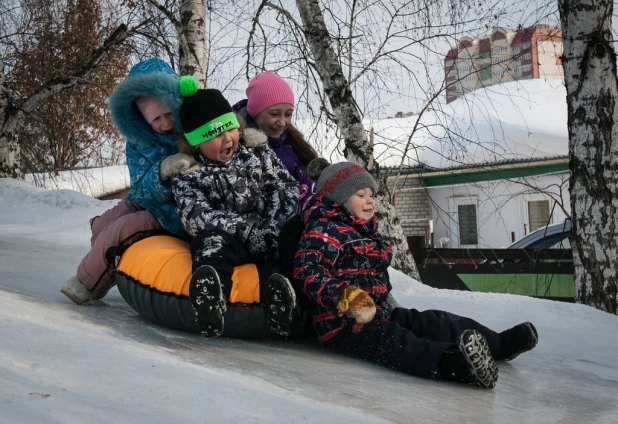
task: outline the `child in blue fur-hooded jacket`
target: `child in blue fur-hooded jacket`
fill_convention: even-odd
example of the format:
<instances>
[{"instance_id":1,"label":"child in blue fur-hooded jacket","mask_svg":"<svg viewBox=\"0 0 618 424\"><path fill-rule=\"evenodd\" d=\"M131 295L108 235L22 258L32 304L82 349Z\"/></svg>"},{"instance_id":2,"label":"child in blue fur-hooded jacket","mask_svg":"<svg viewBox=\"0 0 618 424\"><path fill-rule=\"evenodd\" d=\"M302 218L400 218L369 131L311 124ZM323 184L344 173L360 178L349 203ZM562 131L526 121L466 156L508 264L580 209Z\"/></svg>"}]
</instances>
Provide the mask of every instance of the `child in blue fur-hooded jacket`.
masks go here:
<instances>
[{"instance_id":1,"label":"child in blue fur-hooded jacket","mask_svg":"<svg viewBox=\"0 0 618 424\"><path fill-rule=\"evenodd\" d=\"M132 67L126 79L116 87L109 99L109 104L112 121L121 134L126 137L126 159L130 175L130 192L117 206L90 220L92 230L91 249L78 266L77 275L66 282L60 291L76 303L81 304L93 299L103 297L113 285L113 267L106 259L106 253L110 247L115 247L130 236L139 232L164 230L183 239L187 237L178 217L169 179L171 174L188 172L197 167L197 162L187 154L177 152L176 139L181 130L178 114L182 100L178 85L178 76L166 62L153 58L139 63Z\"/></svg>"},{"instance_id":2,"label":"child in blue fur-hooded jacket","mask_svg":"<svg viewBox=\"0 0 618 424\"><path fill-rule=\"evenodd\" d=\"M372 176L360 165L349 162L343 162L331 165L322 158L311 161L308 167L308 175L316 182L317 194L310 198L304 208L305 229L296 256L294 273L296 289L310 299L314 329L319 341L330 350L420 377L449 380L476 385L485 388L493 388L498 378L498 369L495 361L513 359L518 355L531 349L537 344L538 335L532 323L522 323L508 330L498 333L469 318L438 310L421 311L394 306L387 301L391 287L388 270L392 256L391 248L379 231L373 198L377 185Z\"/></svg>"}]
</instances>

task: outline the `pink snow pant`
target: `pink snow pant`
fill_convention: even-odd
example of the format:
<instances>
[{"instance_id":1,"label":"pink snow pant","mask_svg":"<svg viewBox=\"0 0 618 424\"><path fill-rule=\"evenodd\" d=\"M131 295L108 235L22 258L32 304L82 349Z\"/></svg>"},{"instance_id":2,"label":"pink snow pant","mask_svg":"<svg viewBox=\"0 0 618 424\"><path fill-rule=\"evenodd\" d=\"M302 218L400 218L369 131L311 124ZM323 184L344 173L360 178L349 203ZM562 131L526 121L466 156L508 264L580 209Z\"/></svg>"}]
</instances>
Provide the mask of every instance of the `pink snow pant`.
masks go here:
<instances>
[{"instance_id":1,"label":"pink snow pant","mask_svg":"<svg viewBox=\"0 0 618 424\"><path fill-rule=\"evenodd\" d=\"M109 248L119 246L121 242L130 236L140 231L159 230L163 228L151 213L129 200L123 199L113 208L90 220L92 233L91 242L91 250L83 259L77 268L77 277L82 284L96 295L105 293L114 285L113 276L113 266L106 261L105 254Z\"/></svg>"}]
</instances>

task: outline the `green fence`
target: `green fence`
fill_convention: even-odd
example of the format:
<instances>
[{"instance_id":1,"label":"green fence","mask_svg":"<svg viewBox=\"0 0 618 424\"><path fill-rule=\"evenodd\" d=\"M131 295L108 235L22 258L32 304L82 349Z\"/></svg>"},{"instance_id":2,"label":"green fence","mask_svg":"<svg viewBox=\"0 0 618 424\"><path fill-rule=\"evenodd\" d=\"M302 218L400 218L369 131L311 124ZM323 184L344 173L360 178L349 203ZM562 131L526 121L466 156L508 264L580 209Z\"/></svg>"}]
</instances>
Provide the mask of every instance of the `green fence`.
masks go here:
<instances>
[{"instance_id":1,"label":"green fence","mask_svg":"<svg viewBox=\"0 0 618 424\"><path fill-rule=\"evenodd\" d=\"M546 298L565 301L573 301L575 294L572 253L571 249L541 249L537 250L517 249L420 249L413 253L423 283L431 287L481 292L506 293Z\"/></svg>"}]
</instances>

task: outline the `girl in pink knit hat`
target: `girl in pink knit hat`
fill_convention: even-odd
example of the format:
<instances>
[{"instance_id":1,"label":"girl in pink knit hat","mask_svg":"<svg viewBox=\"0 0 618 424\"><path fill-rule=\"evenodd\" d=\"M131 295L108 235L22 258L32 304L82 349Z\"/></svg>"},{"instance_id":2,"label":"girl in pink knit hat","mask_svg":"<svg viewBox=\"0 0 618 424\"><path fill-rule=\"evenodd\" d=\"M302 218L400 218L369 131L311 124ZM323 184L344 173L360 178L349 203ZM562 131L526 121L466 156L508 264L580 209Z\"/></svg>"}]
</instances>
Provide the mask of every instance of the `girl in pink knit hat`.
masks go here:
<instances>
[{"instance_id":1,"label":"girl in pink knit hat","mask_svg":"<svg viewBox=\"0 0 618 424\"><path fill-rule=\"evenodd\" d=\"M232 106L246 121L248 127L261 129L268 137L268 143L293 177L300 183L301 205L310 192L313 184L307 175L307 164L318 156L314 148L307 142L303 136L291 123L294 110L295 99L293 91L289 84L273 72L268 71L257 74L250 82L246 90L247 98Z\"/></svg>"},{"instance_id":2,"label":"girl in pink knit hat","mask_svg":"<svg viewBox=\"0 0 618 424\"><path fill-rule=\"evenodd\" d=\"M242 100L233 106L233 110L239 113L244 119L248 127L259 129L267 135L269 145L294 179L299 182L299 203L301 207L313 193L313 182L308 178L307 166L311 160L315 159L318 155L314 148L307 142L301 132L294 127L291 122L294 110L295 100L293 91L289 84L274 72L267 71L255 75L249 84L246 90L247 99ZM292 279L294 254L298 246L303 227L299 216L294 216L282 230L280 240L280 272Z\"/></svg>"}]
</instances>

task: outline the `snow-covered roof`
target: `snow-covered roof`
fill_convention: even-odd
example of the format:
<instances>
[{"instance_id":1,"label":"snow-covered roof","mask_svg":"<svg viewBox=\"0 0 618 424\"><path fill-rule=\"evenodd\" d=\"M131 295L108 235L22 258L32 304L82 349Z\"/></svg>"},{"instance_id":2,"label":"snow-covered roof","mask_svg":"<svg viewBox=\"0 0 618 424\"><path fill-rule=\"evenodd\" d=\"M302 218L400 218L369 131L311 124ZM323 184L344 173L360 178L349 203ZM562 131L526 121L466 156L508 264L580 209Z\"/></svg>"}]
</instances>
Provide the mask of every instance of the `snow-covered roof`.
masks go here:
<instances>
[{"instance_id":1,"label":"snow-covered roof","mask_svg":"<svg viewBox=\"0 0 618 424\"><path fill-rule=\"evenodd\" d=\"M563 157L568 155L568 141L566 91L562 81L534 79L501 84L474 91L449 104L438 104L427 110L420 119L418 115L396 119L366 120L364 124L366 129L374 128L374 149L376 160L383 166L398 166L417 120L418 125L407 151L404 165L412 167L420 166L440 169L474 165L485 165L501 162ZM329 160L341 160L342 156L336 153L339 136L322 125L309 139ZM308 131L309 123L299 122L300 130Z\"/></svg>"}]
</instances>

